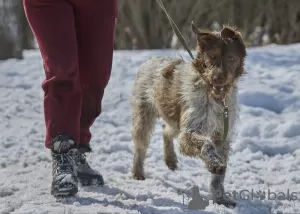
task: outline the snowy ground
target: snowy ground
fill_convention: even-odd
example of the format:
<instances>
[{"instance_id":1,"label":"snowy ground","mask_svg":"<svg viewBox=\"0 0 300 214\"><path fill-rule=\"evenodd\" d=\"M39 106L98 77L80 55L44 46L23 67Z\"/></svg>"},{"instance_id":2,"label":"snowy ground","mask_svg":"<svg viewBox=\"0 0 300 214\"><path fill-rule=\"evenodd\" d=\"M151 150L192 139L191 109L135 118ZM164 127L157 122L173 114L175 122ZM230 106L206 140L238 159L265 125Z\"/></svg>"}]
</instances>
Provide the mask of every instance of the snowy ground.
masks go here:
<instances>
[{"instance_id":1,"label":"snowy ground","mask_svg":"<svg viewBox=\"0 0 300 214\"><path fill-rule=\"evenodd\" d=\"M92 145L94 152L88 157L93 167L102 172L107 184L100 188L81 188L78 196L67 200L57 201L50 195L51 171L50 153L43 147L44 129L41 83L44 78L40 55L37 51L27 52L25 60L19 61L14 60L0 61L0 128L1 132L0 145L0 213L29 214L53 213L58 214L80 213L84 214L109 213L140 213L144 214L195 213L187 210L187 196L184 205L182 191L192 185L198 185L202 196L209 198L208 180L210 175L199 160L179 156L179 171L171 173L164 164L162 153L162 131L158 122L153 136L146 161L146 181L131 180L132 144L130 132L131 111L129 102L131 89L137 68L142 62L152 55L176 55L178 51L169 51L115 52L112 76L103 101L103 112L93 127L93 140ZM282 196L273 201L274 193L268 201L268 190L277 194L282 191L286 196L287 191L300 198L300 90L299 82L300 73L300 44L291 46L271 46L249 50L246 65L247 74L240 85L241 119L239 123L238 134L234 143L225 184L227 192L240 191L266 191L266 200L240 200L235 210L221 206L211 204L204 210L196 213L239 213L245 214L290 213L300 213L300 202L284 200ZM187 195L192 196L190 191L186 191Z\"/></svg>"}]
</instances>

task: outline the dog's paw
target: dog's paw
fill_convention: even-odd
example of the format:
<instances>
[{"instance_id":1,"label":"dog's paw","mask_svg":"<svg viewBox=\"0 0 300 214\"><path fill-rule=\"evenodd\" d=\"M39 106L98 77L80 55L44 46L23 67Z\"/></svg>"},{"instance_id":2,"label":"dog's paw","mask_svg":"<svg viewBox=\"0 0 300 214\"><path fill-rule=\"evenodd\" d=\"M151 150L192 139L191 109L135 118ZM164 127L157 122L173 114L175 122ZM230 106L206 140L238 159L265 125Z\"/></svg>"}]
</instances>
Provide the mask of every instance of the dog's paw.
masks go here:
<instances>
[{"instance_id":1,"label":"dog's paw","mask_svg":"<svg viewBox=\"0 0 300 214\"><path fill-rule=\"evenodd\" d=\"M218 205L223 205L229 208L234 208L236 206L236 202L230 199L231 198L223 197L225 198L220 198L213 201L213 203L220 204Z\"/></svg>"},{"instance_id":2,"label":"dog's paw","mask_svg":"<svg viewBox=\"0 0 300 214\"><path fill-rule=\"evenodd\" d=\"M145 180L145 176L143 174L137 173L133 173L133 179L138 180Z\"/></svg>"},{"instance_id":3,"label":"dog's paw","mask_svg":"<svg viewBox=\"0 0 300 214\"><path fill-rule=\"evenodd\" d=\"M177 162L177 160L167 160L166 158L165 162L167 166L170 170L174 171L178 169Z\"/></svg>"}]
</instances>

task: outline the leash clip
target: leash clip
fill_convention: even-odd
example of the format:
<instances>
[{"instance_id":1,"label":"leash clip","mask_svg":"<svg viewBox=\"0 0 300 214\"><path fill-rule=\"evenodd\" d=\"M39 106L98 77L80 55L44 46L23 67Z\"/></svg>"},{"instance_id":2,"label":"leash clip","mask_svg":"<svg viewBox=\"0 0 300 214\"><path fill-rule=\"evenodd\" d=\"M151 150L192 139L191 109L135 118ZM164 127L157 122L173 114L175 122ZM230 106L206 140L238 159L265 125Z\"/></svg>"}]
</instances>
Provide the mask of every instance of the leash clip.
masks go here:
<instances>
[{"instance_id":1,"label":"leash clip","mask_svg":"<svg viewBox=\"0 0 300 214\"><path fill-rule=\"evenodd\" d=\"M225 142L227 137L229 126L229 115L228 117L229 112L226 100L226 96L224 96L223 100L222 98L223 108L224 106L223 112L224 128L223 138L223 142Z\"/></svg>"},{"instance_id":2,"label":"leash clip","mask_svg":"<svg viewBox=\"0 0 300 214\"><path fill-rule=\"evenodd\" d=\"M228 106L226 101L226 97L225 96L222 100L223 105L224 109L223 108L224 117L228 118Z\"/></svg>"}]
</instances>

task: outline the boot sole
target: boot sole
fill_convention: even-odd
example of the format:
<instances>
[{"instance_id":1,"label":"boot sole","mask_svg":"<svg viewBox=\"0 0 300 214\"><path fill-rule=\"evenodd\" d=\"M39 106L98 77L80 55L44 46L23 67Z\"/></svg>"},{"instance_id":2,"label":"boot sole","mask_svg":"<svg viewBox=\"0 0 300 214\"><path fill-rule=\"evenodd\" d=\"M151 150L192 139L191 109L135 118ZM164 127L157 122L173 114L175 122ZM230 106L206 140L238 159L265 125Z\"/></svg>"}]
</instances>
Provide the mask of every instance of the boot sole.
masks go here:
<instances>
[{"instance_id":1,"label":"boot sole","mask_svg":"<svg viewBox=\"0 0 300 214\"><path fill-rule=\"evenodd\" d=\"M81 186L102 186L104 185L104 181L102 175L100 179L99 175L89 175L82 173L78 172L77 174L77 178Z\"/></svg>"},{"instance_id":2,"label":"boot sole","mask_svg":"<svg viewBox=\"0 0 300 214\"><path fill-rule=\"evenodd\" d=\"M59 190L51 191L51 194L55 197L64 197L73 196L77 194L78 190L78 188L70 188L72 189Z\"/></svg>"}]
</instances>

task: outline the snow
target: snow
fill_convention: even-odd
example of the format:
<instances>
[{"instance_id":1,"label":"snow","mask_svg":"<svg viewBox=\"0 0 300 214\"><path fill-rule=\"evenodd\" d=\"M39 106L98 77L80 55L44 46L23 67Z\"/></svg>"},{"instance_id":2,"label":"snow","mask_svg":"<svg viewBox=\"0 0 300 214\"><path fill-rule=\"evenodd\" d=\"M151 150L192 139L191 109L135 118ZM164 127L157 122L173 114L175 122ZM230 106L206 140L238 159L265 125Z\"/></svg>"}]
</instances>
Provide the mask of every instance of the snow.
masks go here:
<instances>
[{"instance_id":1,"label":"snow","mask_svg":"<svg viewBox=\"0 0 300 214\"><path fill-rule=\"evenodd\" d=\"M179 156L179 170L175 172L169 171L163 162L162 131L158 122L148 150L145 165L146 181L136 181L131 178L132 151L130 93L138 66L152 55L181 55L188 60L188 56L184 51L166 50L138 51L115 51L112 74L103 102L103 111L92 128L93 136L92 147L94 152L87 157L92 166L103 174L106 182L104 187L82 188L76 197L58 200L50 196L51 174L51 160L49 151L44 148L44 128L41 84L44 78L41 58L38 51L25 52L25 59L20 61L13 59L0 62L0 128L1 132L0 145L0 213L29 214L60 213L64 214L75 213L87 214L114 213L170 214L183 213L230 213L255 214L278 213L300 213L300 200L289 201L285 198L279 197L275 201L272 192L278 195L281 191L286 195L293 192L300 198L300 110L300 86L298 86L300 70L300 44L280 46L273 45L249 49L246 64L247 75L242 78L239 88L240 119L238 123L237 135L233 143L225 186L227 192L252 191L260 196L263 191L272 198L247 200L240 199L236 208L230 209L223 206L211 204L202 211L188 211L186 202L191 199L190 185L199 185L201 197L209 198L209 174L200 160ZM178 153L177 142L175 144Z\"/></svg>"}]
</instances>

